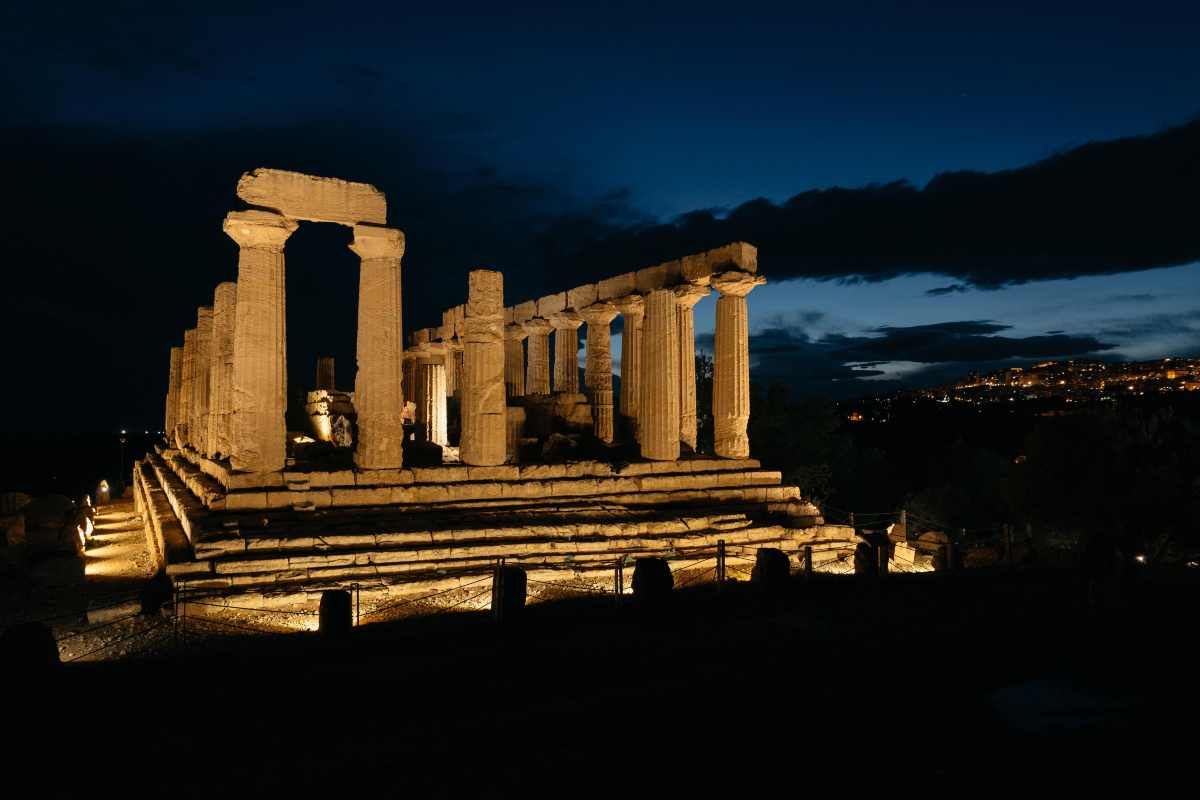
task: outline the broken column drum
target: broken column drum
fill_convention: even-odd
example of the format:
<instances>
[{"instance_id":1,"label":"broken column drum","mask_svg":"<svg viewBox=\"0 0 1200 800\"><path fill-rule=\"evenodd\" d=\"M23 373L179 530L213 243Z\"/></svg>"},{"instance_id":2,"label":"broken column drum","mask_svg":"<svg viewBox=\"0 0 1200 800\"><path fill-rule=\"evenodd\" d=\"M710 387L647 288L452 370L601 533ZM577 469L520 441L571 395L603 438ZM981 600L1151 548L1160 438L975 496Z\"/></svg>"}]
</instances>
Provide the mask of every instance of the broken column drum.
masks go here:
<instances>
[{"instance_id":1,"label":"broken column drum","mask_svg":"<svg viewBox=\"0 0 1200 800\"><path fill-rule=\"evenodd\" d=\"M554 392L569 393L579 393L578 370L578 330L583 321L576 312L562 311L549 316L549 321L555 332Z\"/></svg>"},{"instance_id":2,"label":"broken column drum","mask_svg":"<svg viewBox=\"0 0 1200 800\"><path fill-rule=\"evenodd\" d=\"M227 458L230 452L233 375L233 349L237 288L235 282L223 282L217 286L214 295L213 318L213 332L210 364L210 413L208 454L213 458Z\"/></svg>"},{"instance_id":3,"label":"broken column drum","mask_svg":"<svg viewBox=\"0 0 1200 800\"><path fill-rule=\"evenodd\" d=\"M297 227L297 223L276 213L259 210L229 212L223 229L239 245L238 292L234 324L232 408L230 431L230 464L235 471L264 472L283 470L286 456L286 430L284 417L286 398L285 270L283 249L288 238Z\"/></svg>"},{"instance_id":4,"label":"broken column drum","mask_svg":"<svg viewBox=\"0 0 1200 800\"><path fill-rule=\"evenodd\" d=\"M465 464L476 466L502 465L506 459L506 434L507 420L504 375L503 275L499 272L490 270L472 270L469 276L469 291L464 324L464 366L462 378L462 393L460 457Z\"/></svg>"},{"instance_id":5,"label":"broken column drum","mask_svg":"<svg viewBox=\"0 0 1200 800\"><path fill-rule=\"evenodd\" d=\"M528 335L523 325L511 324L505 326L505 380L507 396L511 399L525 396L525 372L524 341Z\"/></svg>"},{"instance_id":6,"label":"broken column drum","mask_svg":"<svg viewBox=\"0 0 1200 800\"><path fill-rule=\"evenodd\" d=\"M652 460L677 460L680 452L680 417L678 371L678 338L677 305L675 294L670 289L656 289L645 294L645 316L642 329L641 353L642 357L639 405L639 441L642 457Z\"/></svg>"},{"instance_id":7,"label":"broken column drum","mask_svg":"<svg viewBox=\"0 0 1200 800\"><path fill-rule=\"evenodd\" d=\"M359 469L394 469L403 465L403 425L401 416L403 407L402 368L403 350L401 290L401 261L405 246L404 234L396 229L373 225L359 224L354 226L354 239L349 248L360 257L357 345L357 367L354 400L358 430L353 461Z\"/></svg>"},{"instance_id":8,"label":"broken column drum","mask_svg":"<svg viewBox=\"0 0 1200 800\"><path fill-rule=\"evenodd\" d=\"M711 293L707 287L693 284L684 284L674 287L677 303L678 346L679 350L680 440L689 452L695 452L697 445L697 410L695 360L694 307L703 298Z\"/></svg>"},{"instance_id":9,"label":"broken column drum","mask_svg":"<svg viewBox=\"0 0 1200 800\"><path fill-rule=\"evenodd\" d=\"M606 443L613 443L614 437L611 338L611 323L617 314L617 307L609 303L596 303L581 310L580 315L587 323L585 381L593 412L593 430L596 437Z\"/></svg>"},{"instance_id":10,"label":"broken column drum","mask_svg":"<svg viewBox=\"0 0 1200 800\"><path fill-rule=\"evenodd\" d=\"M719 294L717 302L714 344L714 384L713 388L714 448L717 455L726 458L745 458L749 456L747 429L750 407L749 376L749 341L747 295L757 286L765 283L765 278L745 272L730 271L712 277L712 286Z\"/></svg>"},{"instance_id":11,"label":"broken column drum","mask_svg":"<svg viewBox=\"0 0 1200 800\"><path fill-rule=\"evenodd\" d=\"M522 324L528 335L526 380L525 391L526 395L548 395L550 391L550 380L549 335L553 328L549 322L541 318L535 318Z\"/></svg>"},{"instance_id":12,"label":"broken column drum","mask_svg":"<svg viewBox=\"0 0 1200 800\"><path fill-rule=\"evenodd\" d=\"M621 369L620 414L626 418L636 440L637 437L637 423L639 414L641 375L641 336L644 317L644 301L639 295L631 295L612 301L623 317Z\"/></svg>"}]
</instances>

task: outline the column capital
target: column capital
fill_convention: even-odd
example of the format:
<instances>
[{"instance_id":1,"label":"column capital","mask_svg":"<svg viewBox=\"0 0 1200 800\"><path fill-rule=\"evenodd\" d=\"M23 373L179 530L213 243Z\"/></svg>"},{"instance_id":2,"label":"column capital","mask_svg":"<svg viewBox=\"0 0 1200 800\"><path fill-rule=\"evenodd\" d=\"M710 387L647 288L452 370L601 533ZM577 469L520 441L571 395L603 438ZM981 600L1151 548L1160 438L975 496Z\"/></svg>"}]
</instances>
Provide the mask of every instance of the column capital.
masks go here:
<instances>
[{"instance_id":1,"label":"column capital","mask_svg":"<svg viewBox=\"0 0 1200 800\"><path fill-rule=\"evenodd\" d=\"M505 339L511 341L522 341L530 334L522 324L507 324L504 329Z\"/></svg>"},{"instance_id":2,"label":"column capital","mask_svg":"<svg viewBox=\"0 0 1200 800\"><path fill-rule=\"evenodd\" d=\"M589 328L593 325L605 325L611 322L619 312L616 306L611 303L605 302L598 302L582 309L578 312L580 317L589 324Z\"/></svg>"},{"instance_id":3,"label":"column capital","mask_svg":"<svg viewBox=\"0 0 1200 800\"><path fill-rule=\"evenodd\" d=\"M627 318L640 319L644 316L645 301L640 295L633 294L613 299L611 302L617 309L620 314Z\"/></svg>"},{"instance_id":4,"label":"column capital","mask_svg":"<svg viewBox=\"0 0 1200 800\"><path fill-rule=\"evenodd\" d=\"M703 298L711 294L711 290L706 286L690 283L684 283L671 288L675 295L678 305L683 308L692 308Z\"/></svg>"},{"instance_id":5,"label":"column capital","mask_svg":"<svg viewBox=\"0 0 1200 800\"><path fill-rule=\"evenodd\" d=\"M282 251L286 241L298 226L297 222L274 212L256 209L228 212L223 224L223 231L243 248Z\"/></svg>"},{"instance_id":6,"label":"column capital","mask_svg":"<svg viewBox=\"0 0 1200 800\"><path fill-rule=\"evenodd\" d=\"M435 357L440 358L444 356L447 350L445 343L437 341L427 341L416 346L420 357Z\"/></svg>"},{"instance_id":7,"label":"column capital","mask_svg":"<svg viewBox=\"0 0 1200 800\"><path fill-rule=\"evenodd\" d=\"M744 297L756 287L766 283L765 277L750 273L738 271L729 271L712 276L711 286L723 296L729 296Z\"/></svg>"},{"instance_id":8,"label":"column capital","mask_svg":"<svg viewBox=\"0 0 1200 800\"><path fill-rule=\"evenodd\" d=\"M577 312L568 310L554 313L548 317L549 322L555 330L576 330L583 325L583 320Z\"/></svg>"},{"instance_id":9,"label":"column capital","mask_svg":"<svg viewBox=\"0 0 1200 800\"><path fill-rule=\"evenodd\" d=\"M405 250L405 237L403 232L395 228L366 224L357 224L353 226L354 239L348 247L363 260L380 259L388 258L393 259L401 259Z\"/></svg>"},{"instance_id":10,"label":"column capital","mask_svg":"<svg viewBox=\"0 0 1200 800\"><path fill-rule=\"evenodd\" d=\"M548 335L553 329L551 323L545 319L538 317L521 324L528 335Z\"/></svg>"}]
</instances>

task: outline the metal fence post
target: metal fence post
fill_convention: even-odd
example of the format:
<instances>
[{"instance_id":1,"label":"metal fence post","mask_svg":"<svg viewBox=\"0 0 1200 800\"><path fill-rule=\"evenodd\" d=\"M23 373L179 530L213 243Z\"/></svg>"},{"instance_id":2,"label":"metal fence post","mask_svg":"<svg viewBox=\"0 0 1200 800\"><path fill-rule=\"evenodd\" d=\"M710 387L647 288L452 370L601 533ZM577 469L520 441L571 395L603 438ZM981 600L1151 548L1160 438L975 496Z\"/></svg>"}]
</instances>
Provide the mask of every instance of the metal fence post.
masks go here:
<instances>
[{"instance_id":1,"label":"metal fence post","mask_svg":"<svg viewBox=\"0 0 1200 800\"><path fill-rule=\"evenodd\" d=\"M496 563L492 585L492 610L494 621L498 623L502 621L503 611L503 574L504 558L499 558Z\"/></svg>"},{"instance_id":2,"label":"metal fence post","mask_svg":"<svg viewBox=\"0 0 1200 800\"><path fill-rule=\"evenodd\" d=\"M623 594L624 583L623 576L623 557L619 557L616 561L614 575L614 601L619 604Z\"/></svg>"},{"instance_id":3,"label":"metal fence post","mask_svg":"<svg viewBox=\"0 0 1200 800\"><path fill-rule=\"evenodd\" d=\"M357 582L354 584L355 598L355 627L358 627L360 623L360 586Z\"/></svg>"},{"instance_id":4,"label":"metal fence post","mask_svg":"<svg viewBox=\"0 0 1200 800\"><path fill-rule=\"evenodd\" d=\"M717 545L717 563L716 567L718 591L726 580L726 544L724 539L719 539Z\"/></svg>"},{"instance_id":5,"label":"metal fence post","mask_svg":"<svg viewBox=\"0 0 1200 800\"><path fill-rule=\"evenodd\" d=\"M811 578L813 574L813 551L811 545L806 545L804 549L804 575L806 579Z\"/></svg>"}]
</instances>

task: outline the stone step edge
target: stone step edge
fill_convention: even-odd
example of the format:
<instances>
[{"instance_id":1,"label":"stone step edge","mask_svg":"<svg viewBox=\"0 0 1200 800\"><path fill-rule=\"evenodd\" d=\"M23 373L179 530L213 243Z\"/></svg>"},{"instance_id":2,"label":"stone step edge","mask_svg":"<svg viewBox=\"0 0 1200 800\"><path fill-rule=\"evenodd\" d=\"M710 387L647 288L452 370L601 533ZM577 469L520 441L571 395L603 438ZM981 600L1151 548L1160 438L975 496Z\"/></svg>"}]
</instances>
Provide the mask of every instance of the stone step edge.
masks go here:
<instances>
[{"instance_id":1,"label":"stone step edge","mask_svg":"<svg viewBox=\"0 0 1200 800\"><path fill-rule=\"evenodd\" d=\"M292 484L305 484L310 488L344 488L354 486L379 486L501 480L513 481L599 477L637 477L645 475L688 474L716 471L760 469L762 464L756 459L726 459L715 457L702 457L665 461L641 461L625 463L615 470L612 463L592 460L550 464L524 464L477 467L450 464L437 467L404 467L386 470L341 470L310 472L290 470L274 473L232 473L224 463L214 461L190 449L182 450L160 444L154 447L160 457L169 460L171 454L186 460L220 486L223 491L282 488Z\"/></svg>"},{"instance_id":2,"label":"stone step edge","mask_svg":"<svg viewBox=\"0 0 1200 800\"><path fill-rule=\"evenodd\" d=\"M351 590L357 585L360 598L380 606L407 600L419 600L420 594L468 589L472 592L486 591L491 584L479 579L490 576L494 562L485 562L476 565L459 567L453 575L438 574L430 570L422 573L398 573L369 576L373 581L363 582L363 576L328 577L304 581L224 586L205 585L204 581L186 582L184 596L190 596L193 590L200 593L204 601L214 606L253 607L260 610L307 608L316 611L323 591L334 589ZM616 558L610 559L549 566L506 561L510 565L523 567L529 580L556 584L577 581L594 585L598 582L611 586ZM686 552L675 555L664 553L632 554L625 567L625 592L630 592L635 559L640 555L663 557L672 567L674 573L698 572L715 566L715 556L700 556ZM841 572L830 568L853 557L853 544L842 541L835 541L813 548L814 572ZM794 549L783 548L791 558L793 573L801 568L802 546ZM752 568L750 564L738 565L741 575L730 569L727 558L727 573L743 581ZM541 589L534 583L526 588L532 594ZM376 609L364 607L363 614Z\"/></svg>"},{"instance_id":3,"label":"stone step edge","mask_svg":"<svg viewBox=\"0 0 1200 800\"><path fill-rule=\"evenodd\" d=\"M191 561L194 556L191 546L182 524L173 509L167 494L162 488L150 463L144 459L135 463L133 471L135 510L141 515L147 539L147 548L159 567Z\"/></svg>"},{"instance_id":4,"label":"stone step edge","mask_svg":"<svg viewBox=\"0 0 1200 800\"><path fill-rule=\"evenodd\" d=\"M575 547L551 546L554 542L492 543L481 542L466 546L431 548L423 550L365 550L253 559L200 561L168 569L168 575L190 582L204 577L226 586L263 582L264 576L286 576L287 581L319 579L330 570L364 572L369 576L391 573L438 569L437 565L455 565L463 561L489 563L498 558L512 559L514 564L540 559L543 564L611 559L629 554L650 554L715 548L721 539L732 549L776 542L783 543L783 550L836 542L852 548L856 542L839 526L826 526L803 533L772 524L734 531L711 530L681 538L670 535L570 542ZM374 556L402 554L413 557L375 560Z\"/></svg>"},{"instance_id":5,"label":"stone step edge","mask_svg":"<svg viewBox=\"0 0 1200 800\"><path fill-rule=\"evenodd\" d=\"M631 521L567 522L523 525L452 527L438 529L422 528L416 530L346 533L272 535L268 532L244 536L208 537L195 545L195 559L232 558L290 551L337 552L366 547L377 549L401 549L415 545L436 544L440 542L497 541L540 539L574 539L578 537L641 535L652 533L682 535L707 529L734 530L750 526L755 523L747 514L727 514L663 517Z\"/></svg>"}]
</instances>

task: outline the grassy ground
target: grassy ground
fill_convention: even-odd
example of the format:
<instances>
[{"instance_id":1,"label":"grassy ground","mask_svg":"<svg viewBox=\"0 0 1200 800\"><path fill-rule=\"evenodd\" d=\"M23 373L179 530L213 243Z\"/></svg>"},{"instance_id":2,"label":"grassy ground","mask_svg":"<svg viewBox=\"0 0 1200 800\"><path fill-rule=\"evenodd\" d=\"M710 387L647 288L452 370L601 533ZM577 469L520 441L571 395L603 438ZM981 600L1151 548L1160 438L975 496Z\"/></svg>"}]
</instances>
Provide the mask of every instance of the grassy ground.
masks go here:
<instances>
[{"instance_id":1,"label":"grassy ground","mask_svg":"<svg viewBox=\"0 0 1200 800\"><path fill-rule=\"evenodd\" d=\"M484 614L460 614L365 626L343 641L327 642L313 634L200 640L135 661L67 665L37 691L22 724L32 752L70 759L79 768L55 773L56 786L92 793L106 786L187 796L276 793L450 796L717 794L774 788L794 795L816 786L960 791L995 786L1013 788L1146 786L1186 774L1197 702L1190 648L1198 589L1189 576L1152 576L1132 588L1118 608L1090 611L1084 583L1071 572L1026 570L951 576L933 575L795 580L785 593L770 598L746 584L684 590L656 614L600 597L532 606L520 622L498 627Z\"/></svg>"}]
</instances>

